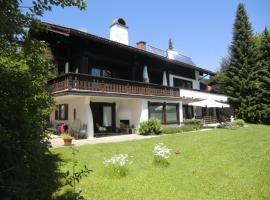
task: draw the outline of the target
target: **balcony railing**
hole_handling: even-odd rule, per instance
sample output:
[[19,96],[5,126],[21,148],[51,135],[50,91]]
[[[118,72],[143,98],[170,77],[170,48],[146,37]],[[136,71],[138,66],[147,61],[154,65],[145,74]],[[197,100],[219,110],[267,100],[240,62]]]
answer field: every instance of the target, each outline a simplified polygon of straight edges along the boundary
[[126,80],[120,79],[110,78],[91,76],[86,74],[69,73],[62,75],[53,79],[48,82],[52,87],[54,93],[64,91],[76,91],[91,92],[112,93],[116,94],[137,95],[149,96],[172,97],[180,97],[180,93],[179,88],[172,87],[140,82]]

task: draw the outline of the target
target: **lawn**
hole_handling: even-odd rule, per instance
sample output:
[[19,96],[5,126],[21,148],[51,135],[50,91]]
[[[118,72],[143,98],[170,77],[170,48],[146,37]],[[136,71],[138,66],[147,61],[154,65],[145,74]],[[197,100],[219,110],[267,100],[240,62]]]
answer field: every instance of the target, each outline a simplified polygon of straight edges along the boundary
[[[77,155],[79,162],[79,168],[86,164],[93,172],[87,177],[82,179],[79,186],[82,190],[82,194],[86,199],[111,200],[126,200],[137,199],[141,200],[192,199],[270,199],[270,126],[256,125],[248,125],[248,127],[232,130],[220,129],[203,132],[194,132],[162,136],[157,138],[143,140],[109,144],[86,145],[78,147],[79,151]],[[113,178],[107,175],[103,163],[104,158],[108,158],[117,153],[127,153],[132,156],[133,163],[129,167],[129,174],[123,178]],[[160,141],[172,149],[173,154],[169,160],[170,164],[167,168],[158,167],[153,164],[153,147]],[[52,150],[68,161],[71,157],[71,152],[70,148],[59,148]],[[70,169],[71,165],[68,163],[61,168],[64,170]],[[180,154],[175,154],[176,151],[180,151]]]

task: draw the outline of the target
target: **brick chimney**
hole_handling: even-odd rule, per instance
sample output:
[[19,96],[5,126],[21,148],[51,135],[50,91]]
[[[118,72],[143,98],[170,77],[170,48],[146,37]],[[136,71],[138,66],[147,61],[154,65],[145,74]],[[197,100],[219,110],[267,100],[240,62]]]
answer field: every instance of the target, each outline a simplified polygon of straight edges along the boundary
[[137,44],[137,48],[142,50],[146,50],[146,42],[142,41],[140,41],[135,44]]

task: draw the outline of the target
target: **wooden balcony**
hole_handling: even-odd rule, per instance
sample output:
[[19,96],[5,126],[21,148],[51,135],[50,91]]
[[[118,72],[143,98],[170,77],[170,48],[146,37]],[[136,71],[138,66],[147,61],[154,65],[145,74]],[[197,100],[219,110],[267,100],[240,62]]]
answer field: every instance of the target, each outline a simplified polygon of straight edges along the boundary
[[86,74],[68,73],[57,77],[47,82],[51,85],[54,94],[61,92],[81,92],[98,93],[104,95],[102,96],[118,94],[119,95],[146,96],[165,97],[180,98],[180,92],[179,88],[172,87],[153,84],[120,79],[100,77],[91,76]]

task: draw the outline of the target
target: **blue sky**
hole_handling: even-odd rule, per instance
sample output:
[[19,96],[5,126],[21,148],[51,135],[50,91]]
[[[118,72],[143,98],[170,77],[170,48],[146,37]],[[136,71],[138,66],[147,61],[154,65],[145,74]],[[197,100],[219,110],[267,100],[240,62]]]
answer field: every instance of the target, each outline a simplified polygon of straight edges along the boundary
[[[137,41],[144,40],[149,44],[158,48],[167,49],[168,45],[168,39],[172,38],[175,49],[183,54],[191,57],[198,66],[215,71],[219,68],[220,59],[227,54],[227,48],[231,41],[232,37],[232,28],[235,17],[235,13],[238,3],[241,2],[245,4],[254,32],[261,32],[265,26],[270,27],[270,0],[246,0],[242,1],[236,0],[205,0],[203,1],[197,0],[137,0],[87,0],[88,7],[84,12],[76,8],[55,8],[50,12],[46,12],[41,20],[78,29],[85,28],[87,32],[107,38],[109,37],[109,27],[113,19],[120,17],[125,19],[129,28],[129,39],[130,45],[135,46]],[[25,0],[24,4],[29,5],[30,0]]]

